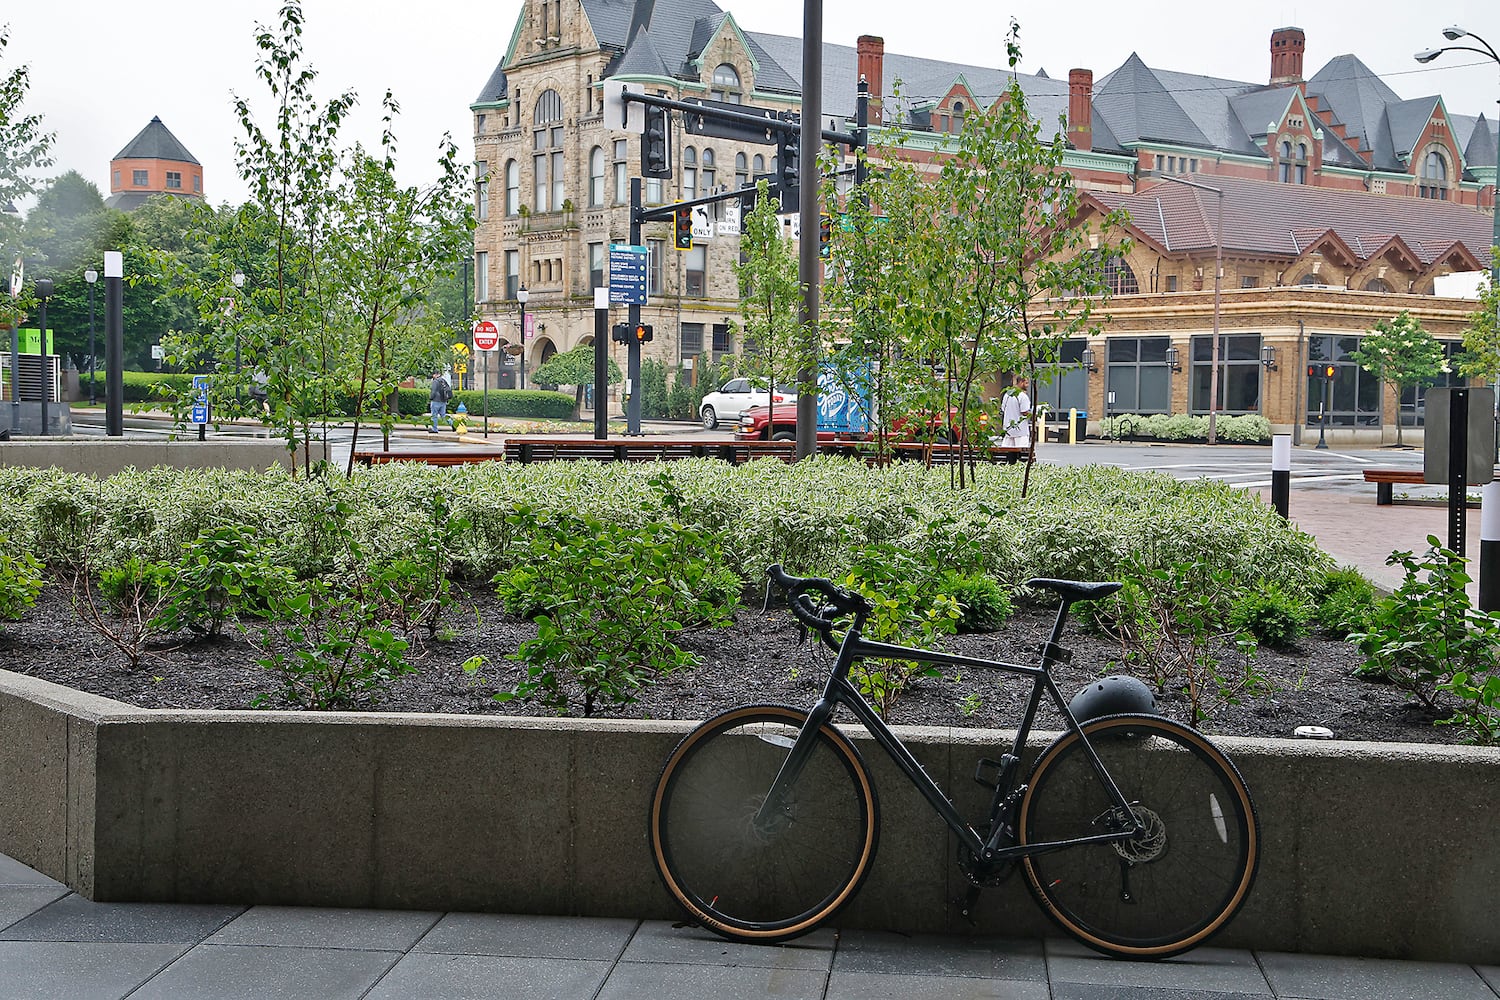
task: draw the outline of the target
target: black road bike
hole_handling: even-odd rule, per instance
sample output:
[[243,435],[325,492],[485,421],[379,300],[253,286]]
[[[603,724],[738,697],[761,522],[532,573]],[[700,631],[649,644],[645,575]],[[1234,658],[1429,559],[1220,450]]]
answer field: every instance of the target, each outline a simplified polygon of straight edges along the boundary
[[[734,941],[779,942],[810,932],[850,900],[871,868],[878,840],[878,803],[869,770],[852,741],[831,722],[839,705],[847,708],[959,839],[959,864],[970,885],[960,908],[970,918],[981,887],[996,884],[1019,863],[1037,903],[1062,930],[1095,950],[1122,957],[1163,958],[1197,947],[1225,926],[1248,897],[1257,869],[1260,841],[1258,817],[1245,783],[1228,757],[1194,729],[1155,715],[1111,715],[1079,722],[1049,672],[1070,656],[1059,644],[1071,604],[1111,595],[1121,584],[1033,578],[1027,584],[1061,599],[1054,625],[1034,667],[870,641],[860,634],[871,604],[826,579],[792,577],[773,565],[769,578],[785,591],[793,615],[837,653],[822,696],[810,711],[775,705],[747,705],[701,723],[678,744],[663,767],[649,812],[649,837],[655,864],[669,892],[694,921]],[[972,826],[852,684],[849,669],[866,656],[1000,670],[1033,678],[1030,698],[1010,752],[979,763],[975,779],[995,789],[987,817]],[[1067,724],[1064,733],[1037,756],[1024,783],[1017,780],[1026,743],[1044,692]]]

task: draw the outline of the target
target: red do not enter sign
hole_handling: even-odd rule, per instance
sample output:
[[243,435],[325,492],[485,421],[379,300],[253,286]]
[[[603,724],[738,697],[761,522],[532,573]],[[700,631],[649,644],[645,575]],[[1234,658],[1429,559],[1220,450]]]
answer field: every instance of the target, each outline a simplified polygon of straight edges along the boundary
[[499,345],[499,329],[492,321],[485,320],[479,322],[474,326],[473,335],[474,349],[480,351],[494,351]]

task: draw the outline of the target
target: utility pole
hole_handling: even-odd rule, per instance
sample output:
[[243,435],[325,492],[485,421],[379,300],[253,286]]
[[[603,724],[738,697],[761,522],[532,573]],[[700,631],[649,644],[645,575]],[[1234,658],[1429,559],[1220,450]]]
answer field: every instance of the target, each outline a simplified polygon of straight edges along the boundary
[[819,231],[818,187],[820,179],[818,160],[821,147],[822,65],[823,31],[822,0],[804,0],[804,13],[801,122],[799,192],[799,282],[803,288],[803,302],[799,314],[803,343],[804,364],[799,372],[796,431],[796,457],[800,460],[816,454],[817,397],[815,360],[820,349],[819,324],[819,284],[821,265],[817,235]]

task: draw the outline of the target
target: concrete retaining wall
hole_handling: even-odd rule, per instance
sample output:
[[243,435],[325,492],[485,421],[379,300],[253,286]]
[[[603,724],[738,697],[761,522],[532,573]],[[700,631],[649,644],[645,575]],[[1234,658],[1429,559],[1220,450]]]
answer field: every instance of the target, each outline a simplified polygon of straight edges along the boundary
[[[0,850],[99,900],[261,903],[667,917],[676,914],[651,867],[645,836],[647,802],[662,761],[688,724],[413,715],[153,711],[137,709],[0,670]],[[1223,739],[1256,795],[1263,824],[1264,858],[1248,907],[1217,941],[1234,946],[1467,962],[1490,961],[1499,953],[1500,832],[1493,808],[1500,789],[1500,750],[1410,745]],[[846,925],[917,931],[965,931],[950,902],[962,893],[950,834],[875,746],[861,741],[882,798],[881,844],[873,873],[840,921]],[[1003,737],[994,732],[903,729],[925,767],[972,813],[980,812],[986,791],[971,781],[974,761]],[[1018,875],[981,900],[980,932],[1026,935],[1049,932]]]
[[[73,439],[60,440],[29,440],[0,443],[0,464],[59,468],[66,472],[105,478],[131,467],[140,469],[161,466],[173,468],[216,468],[262,470],[276,464],[291,469],[294,458],[279,439],[221,438],[207,440],[149,441],[117,439]],[[313,446],[313,459],[326,457],[326,444],[317,441]],[[302,454],[300,448],[294,460],[300,463]]]

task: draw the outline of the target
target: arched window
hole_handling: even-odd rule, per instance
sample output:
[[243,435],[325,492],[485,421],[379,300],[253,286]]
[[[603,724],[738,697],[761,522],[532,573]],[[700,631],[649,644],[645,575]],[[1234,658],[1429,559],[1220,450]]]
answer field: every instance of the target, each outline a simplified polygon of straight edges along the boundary
[[1292,157],[1292,149],[1290,141],[1284,140],[1280,143],[1279,181],[1283,183],[1289,183],[1291,179]]
[[1424,198],[1447,200],[1447,185],[1448,167],[1446,159],[1439,151],[1434,150],[1427,153],[1422,162],[1419,195]]
[[763,154],[755,154],[752,161],[753,169],[753,175],[760,175],[765,173],[765,160]]
[[596,146],[591,149],[589,160],[589,206],[598,207],[604,205],[605,189],[605,156],[602,147]]
[[965,106],[962,101],[954,101],[952,105],[953,125],[953,131],[961,133],[964,125],[965,111]]
[[716,183],[715,178],[716,171],[715,164],[715,156],[712,150],[704,148],[701,155],[701,184],[704,195],[712,194]]
[[517,160],[507,160],[505,167],[505,184],[506,188],[505,201],[505,215],[514,217],[519,211],[520,168]]
[[1137,294],[1139,290],[1138,282],[1133,270],[1121,256],[1111,256],[1105,263],[1105,279],[1111,294]]
[[736,69],[732,64],[725,63],[719,65],[713,72],[711,84],[711,99],[729,103],[742,103],[741,96],[741,84],[739,75]]
[[1317,274],[1310,272],[1299,278],[1298,284],[1302,286],[1310,286],[1322,284],[1321,283]]
[[747,186],[750,182],[750,178],[748,170],[748,160],[745,153],[740,152],[736,154],[735,166],[736,182],[736,188],[742,188]]
[[1307,184],[1307,146],[1303,143],[1298,143],[1297,148],[1296,183],[1301,184]]
[[563,143],[563,120],[564,116],[562,100],[556,91],[548,89],[539,96],[534,106],[533,119],[534,211],[539,213],[560,210],[565,197],[565,179]]
[[1372,278],[1366,282],[1363,290],[1373,292],[1388,293],[1392,291],[1391,287],[1385,280],[1378,278]]
[[697,197],[697,157],[695,147],[684,147],[682,160],[683,166],[683,199],[690,201]]

